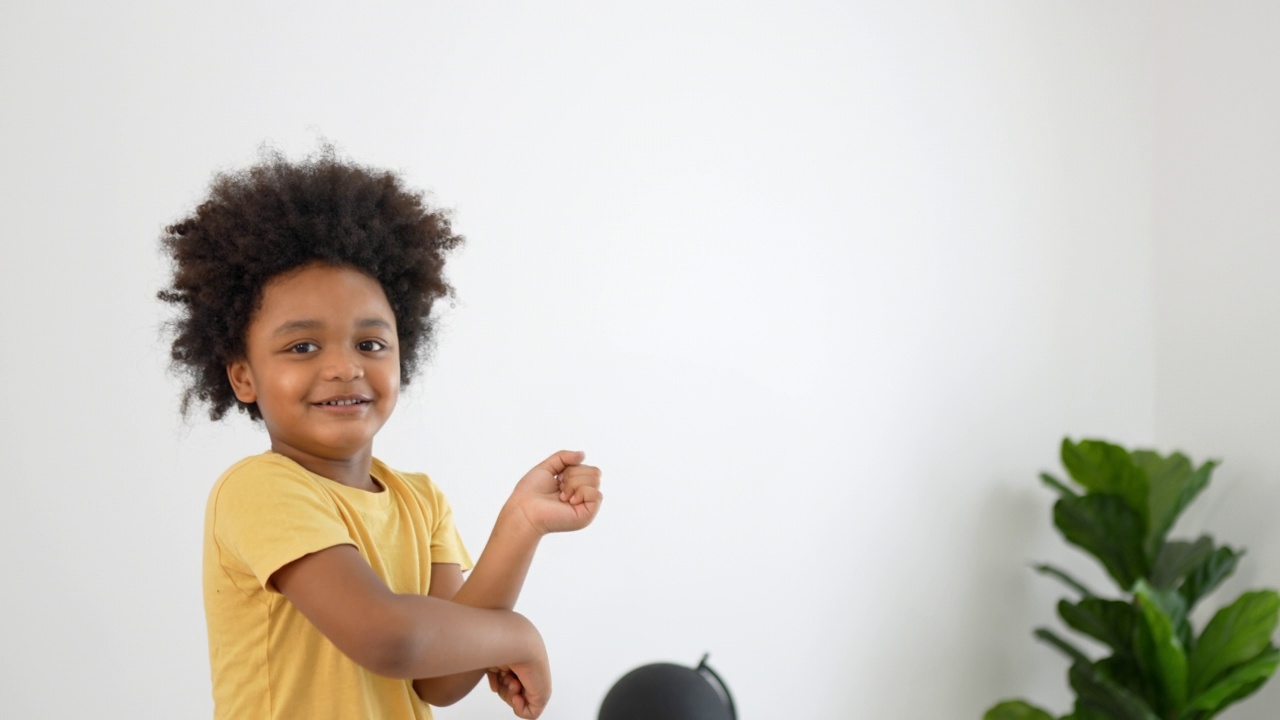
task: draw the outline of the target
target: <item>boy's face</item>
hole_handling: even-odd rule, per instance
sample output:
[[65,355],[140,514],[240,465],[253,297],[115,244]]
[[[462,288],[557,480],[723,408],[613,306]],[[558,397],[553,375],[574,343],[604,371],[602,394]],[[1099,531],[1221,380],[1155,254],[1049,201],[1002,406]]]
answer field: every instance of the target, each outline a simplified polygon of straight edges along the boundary
[[261,303],[252,318],[246,333],[246,358],[228,365],[228,375],[238,400],[248,403],[256,402],[276,451],[310,469],[371,454],[372,438],[390,416],[398,397],[400,369],[395,316],[379,283],[353,268],[316,264],[276,277],[264,287]]

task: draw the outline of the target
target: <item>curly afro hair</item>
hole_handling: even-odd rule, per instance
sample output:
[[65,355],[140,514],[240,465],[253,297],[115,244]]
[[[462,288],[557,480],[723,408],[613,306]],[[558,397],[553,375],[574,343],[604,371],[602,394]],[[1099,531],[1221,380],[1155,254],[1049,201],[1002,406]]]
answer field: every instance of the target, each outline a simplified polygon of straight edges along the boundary
[[401,362],[401,383],[408,384],[430,347],[434,332],[430,316],[434,301],[454,292],[443,276],[444,255],[464,240],[453,233],[446,213],[428,206],[422,193],[407,189],[397,175],[340,159],[332,146],[326,145],[302,162],[290,162],[279,151],[264,151],[258,163],[242,171],[215,175],[207,199],[192,214],[165,228],[162,242],[175,266],[171,286],[157,293],[160,299],[177,307],[178,317],[172,321],[172,368],[187,381],[181,409],[185,416],[194,404],[207,404],[212,420],[219,420],[235,405],[255,420],[262,419],[256,404],[241,403],[235,396],[226,375],[227,363],[244,358],[246,331],[267,282],[281,274],[316,262],[355,268],[380,282],[396,318]]

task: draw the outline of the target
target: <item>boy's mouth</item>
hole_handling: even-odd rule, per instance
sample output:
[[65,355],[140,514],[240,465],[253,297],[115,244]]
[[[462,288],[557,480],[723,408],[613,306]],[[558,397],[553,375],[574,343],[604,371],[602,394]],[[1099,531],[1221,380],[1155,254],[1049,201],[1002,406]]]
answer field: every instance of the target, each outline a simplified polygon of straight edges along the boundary
[[315,405],[329,407],[339,407],[350,406],[369,403],[371,401],[367,398],[356,396],[340,397],[332,398],[314,403]]

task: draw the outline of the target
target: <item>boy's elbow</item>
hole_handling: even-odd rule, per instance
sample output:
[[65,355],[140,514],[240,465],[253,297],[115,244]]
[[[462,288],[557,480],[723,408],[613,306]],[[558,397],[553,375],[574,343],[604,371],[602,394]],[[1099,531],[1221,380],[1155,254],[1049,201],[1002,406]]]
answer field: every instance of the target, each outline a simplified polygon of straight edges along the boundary
[[411,646],[413,642],[408,638],[389,638],[377,643],[375,647],[370,648],[363,659],[356,661],[373,673],[387,677],[399,679],[411,679],[416,676],[411,668],[415,665],[416,653]]
[[370,671],[383,676],[400,679],[412,679],[420,675],[419,667],[425,654],[427,640],[408,616],[400,612],[393,611],[385,614],[378,627],[366,636],[358,657],[351,658]]

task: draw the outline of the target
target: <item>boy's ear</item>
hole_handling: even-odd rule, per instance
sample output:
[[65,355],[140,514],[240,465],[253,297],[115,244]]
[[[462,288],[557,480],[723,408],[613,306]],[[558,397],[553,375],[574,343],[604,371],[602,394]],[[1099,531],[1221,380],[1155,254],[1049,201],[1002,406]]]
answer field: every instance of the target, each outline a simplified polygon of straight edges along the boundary
[[239,360],[226,364],[227,375],[235,395],[240,402],[248,404],[256,402],[256,392],[253,386],[252,373],[246,360]]

